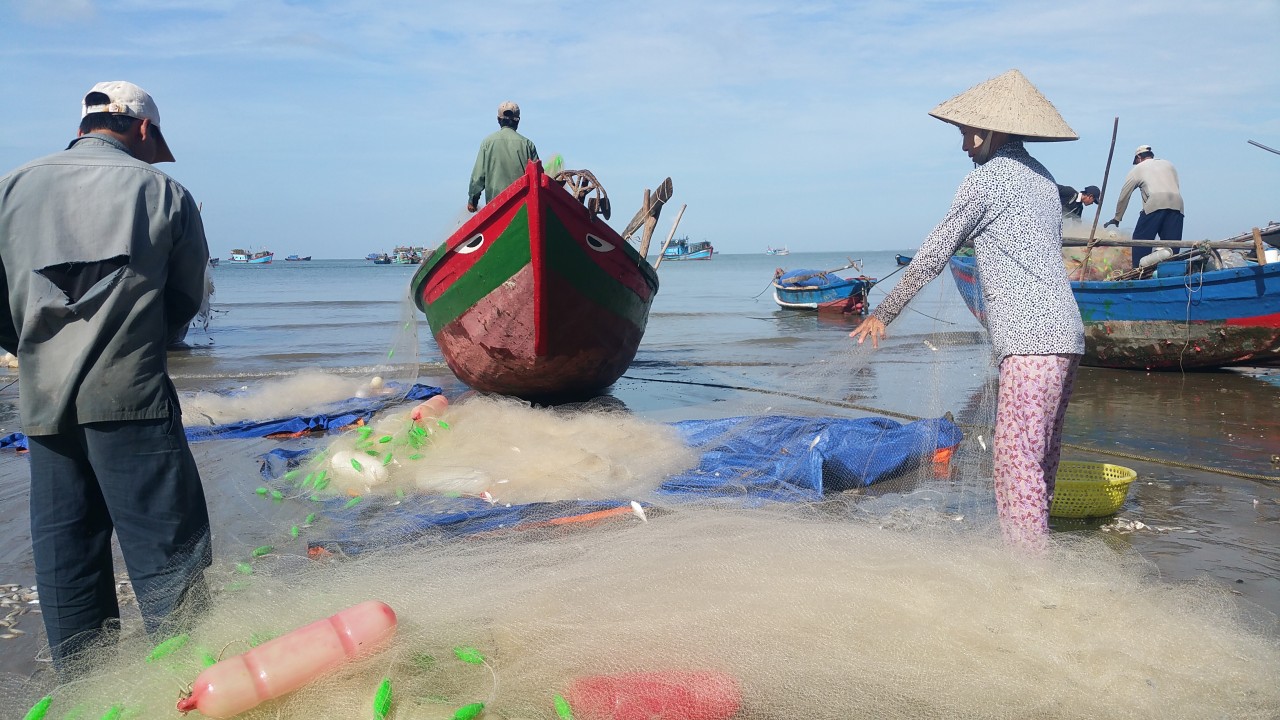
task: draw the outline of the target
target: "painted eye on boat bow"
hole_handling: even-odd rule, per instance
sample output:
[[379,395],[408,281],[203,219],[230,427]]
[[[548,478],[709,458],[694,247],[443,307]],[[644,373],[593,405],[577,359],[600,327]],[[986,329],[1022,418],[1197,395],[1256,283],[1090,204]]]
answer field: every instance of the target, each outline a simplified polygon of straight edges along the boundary
[[586,241],[589,247],[599,252],[608,252],[614,250],[615,246],[611,243],[591,234],[586,234]]
[[483,246],[484,242],[483,234],[478,234],[457,247],[456,252],[460,254],[469,254],[478,250]]

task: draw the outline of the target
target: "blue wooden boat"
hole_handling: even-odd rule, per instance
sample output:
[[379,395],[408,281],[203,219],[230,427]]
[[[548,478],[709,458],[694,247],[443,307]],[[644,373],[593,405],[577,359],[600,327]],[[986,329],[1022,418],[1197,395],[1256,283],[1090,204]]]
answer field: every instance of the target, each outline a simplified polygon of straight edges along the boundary
[[900,254],[896,254],[896,261],[898,266],[905,266],[909,264],[912,260],[912,256],[908,256]]
[[268,250],[258,251],[248,251],[238,248],[232,250],[229,261],[233,263],[262,264],[270,264],[275,254]]
[[285,261],[309,261],[313,258],[310,255],[306,256],[301,256],[294,254],[285,257]]
[[775,248],[768,246],[765,252],[766,255],[779,256],[784,256],[789,255],[789,249],[785,246]]
[[827,271],[800,269],[787,272],[779,268],[775,273],[773,284],[775,301],[781,308],[795,310],[815,310],[821,313],[839,313],[845,315],[864,315],[870,310],[866,295],[877,280],[865,276],[851,277],[841,277],[836,273],[847,268]]
[[[1280,263],[1194,272],[1188,275],[1137,280],[1097,281],[1072,281],[1072,288],[1084,322],[1086,350],[1081,364],[1097,367],[1154,370],[1202,369],[1270,364],[1280,361]],[[985,311],[975,258],[953,256],[949,265],[963,299],[977,318],[985,323]]]
[[710,260],[715,252],[711,243],[706,241],[690,242],[686,237],[673,240],[663,251],[662,258],[666,260]]

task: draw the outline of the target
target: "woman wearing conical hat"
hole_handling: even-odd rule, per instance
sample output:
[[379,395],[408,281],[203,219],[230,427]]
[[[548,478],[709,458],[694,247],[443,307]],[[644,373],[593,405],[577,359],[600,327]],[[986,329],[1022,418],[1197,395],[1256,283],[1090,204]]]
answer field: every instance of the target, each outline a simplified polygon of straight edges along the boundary
[[1077,136],[1047,99],[1017,70],[1010,70],[939,105],[929,114],[959,127],[963,149],[977,166],[961,183],[948,213],[923,242],[895,288],[852,334],[861,343],[869,336],[876,347],[886,328],[918,291],[947,267],[950,256],[966,241],[973,241],[986,307],[985,322],[999,367],[999,391],[994,444],[994,481],[1002,534],[1011,543],[1035,549],[1043,546],[1048,530],[1048,514],[1059,457],[1062,425],[1084,343],[1082,324],[1061,257],[1061,205],[1054,177],[1024,149],[1027,142],[1076,140]]

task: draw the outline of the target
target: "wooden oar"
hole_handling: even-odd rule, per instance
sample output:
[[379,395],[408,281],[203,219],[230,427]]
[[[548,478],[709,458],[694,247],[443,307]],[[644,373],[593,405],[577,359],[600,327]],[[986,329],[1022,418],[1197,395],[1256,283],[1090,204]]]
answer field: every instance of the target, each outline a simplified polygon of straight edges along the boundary
[[1094,240],[1098,223],[1102,210],[1102,198],[1106,197],[1106,190],[1109,178],[1109,173],[1114,153],[1118,130],[1118,115],[1113,121],[1113,132],[1100,195],[1095,201],[1097,207],[1094,220],[1091,229],[1085,257],[1082,263],[1078,279],[1083,281],[1087,276],[1088,266],[1092,250],[1095,244]]
[[671,178],[668,177],[658,185],[656,190],[651,192],[646,190],[647,196],[644,200],[644,204],[620,234],[623,239],[629,239],[631,235],[645,223],[646,219],[651,216],[656,218],[662,207],[672,196],[673,190]]

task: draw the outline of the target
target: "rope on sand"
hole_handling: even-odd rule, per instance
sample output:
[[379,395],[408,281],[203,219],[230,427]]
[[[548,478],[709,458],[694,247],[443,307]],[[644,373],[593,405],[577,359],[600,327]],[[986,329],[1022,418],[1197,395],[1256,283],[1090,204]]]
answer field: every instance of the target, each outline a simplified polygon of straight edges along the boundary
[[[669,379],[647,378],[623,375],[626,379],[642,381],[686,385],[751,392],[785,397],[848,409],[853,409],[908,421],[922,421],[923,417],[850,402],[809,396],[782,391],[734,385]],[[1280,483],[1280,476],[1240,471],[1122,451],[1100,448],[1064,441],[1063,448],[1097,453],[1126,459],[1213,474],[1271,483]],[[988,426],[956,423],[963,430],[983,429]]]

